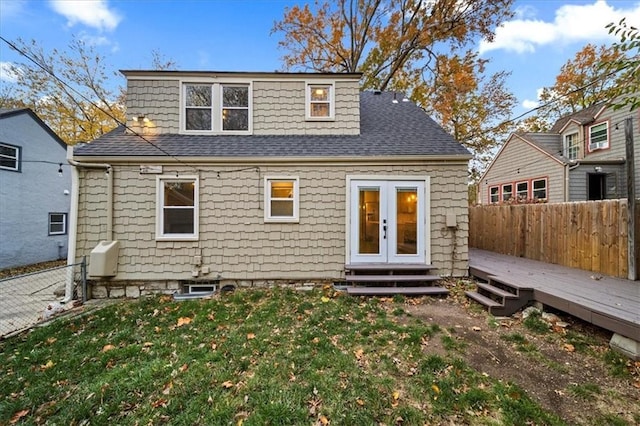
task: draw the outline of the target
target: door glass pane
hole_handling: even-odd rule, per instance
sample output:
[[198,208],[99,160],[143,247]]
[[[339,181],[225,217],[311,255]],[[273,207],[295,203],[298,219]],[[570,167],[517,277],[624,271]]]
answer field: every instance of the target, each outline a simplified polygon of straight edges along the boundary
[[417,190],[414,188],[397,188],[396,199],[397,212],[396,210],[397,241],[396,254],[417,254]]
[[359,254],[380,254],[380,249],[379,215],[380,207],[380,193],[379,188],[359,188],[359,241],[358,250]]

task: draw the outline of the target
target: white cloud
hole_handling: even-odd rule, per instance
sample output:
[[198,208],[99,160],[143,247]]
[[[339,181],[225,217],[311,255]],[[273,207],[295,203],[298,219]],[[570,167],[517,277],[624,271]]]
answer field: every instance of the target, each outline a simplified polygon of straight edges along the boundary
[[4,81],[10,83],[15,83],[17,80],[17,76],[12,63],[8,62],[0,62],[0,81]]
[[532,10],[527,7],[516,12],[518,18],[505,23],[497,29],[494,41],[490,43],[484,40],[480,43],[479,50],[481,54],[488,51],[502,49],[519,53],[525,53],[534,52],[538,46],[553,44],[565,44],[575,42],[603,42],[613,40],[605,26],[612,22],[617,22],[623,17],[627,17],[628,24],[635,25],[640,24],[640,2],[617,3],[622,7],[616,9],[605,0],[598,0],[591,4],[579,5],[571,4],[563,5],[556,10],[553,22],[546,22],[538,19],[526,18],[526,16],[532,16]]
[[540,103],[538,102],[540,101],[536,101],[525,99],[522,103],[523,108],[530,110],[538,107]]
[[68,21],[68,25],[72,26],[78,23],[101,30],[114,30],[121,20],[121,16],[114,10],[110,10],[106,0],[50,0],[51,7],[58,13],[66,17]]

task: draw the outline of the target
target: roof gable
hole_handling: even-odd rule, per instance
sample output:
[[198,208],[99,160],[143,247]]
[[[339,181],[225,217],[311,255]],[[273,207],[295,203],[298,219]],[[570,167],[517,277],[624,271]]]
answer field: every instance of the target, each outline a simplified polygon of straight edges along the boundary
[[0,120],[3,119],[25,114],[27,115],[48,134],[62,147],[66,150],[67,144],[43,121],[29,108],[19,108],[15,109],[0,109]]

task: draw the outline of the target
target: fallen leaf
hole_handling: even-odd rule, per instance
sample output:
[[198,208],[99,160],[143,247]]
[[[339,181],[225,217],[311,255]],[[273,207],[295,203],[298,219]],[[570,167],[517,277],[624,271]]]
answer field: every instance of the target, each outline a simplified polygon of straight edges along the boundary
[[52,344],[56,342],[57,340],[58,339],[54,337],[50,337],[46,340],[48,344]]
[[325,303],[329,302],[330,300],[328,297],[324,296],[321,298],[321,300],[324,304]]
[[10,424],[16,424],[22,417],[26,416],[29,412],[28,408],[24,410],[18,411],[18,412],[14,414],[10,421]]
[[400,396],[400,392],[398,391],[394,391],[392,394],[392,396],[394,400],[398,400]]
[[151,342],[144,342],[143,345],[143,347],[149,347],[153,346],[153,343]]
[[314,337],[314,340],[313,338],[312,343],[317,344],[321,341],[320,340],[318,337]]
[[319,420],[320,424],[324,426],[329,424],[329,420],[324,416],[322,414],[319,418]]
[[114,349],[116,348],[115,346],[111,344],[106,344],[102,349],[102,351],[103,353]]
[[477,326],[473,326],[472,329],[472,330],[477,332],[481,331],[481,328]]
[[222,383],[222,387],[224,387],[226,389],[232,388],[234,386],[233,382],[229,381],[226,381]]
[[179,327],[190,324],[192,322],[192,318],[188,317],[180,317],[179,319],[178,317],[177,326]]
[[248,340],[255,339],[255,337],[256,337],[254,333],[249,333],[248,332],[247,337]]
[[152,403],[152,407],[154,408],[165,407],[167,406],[167,400],[163,398],[160,398]]
[[439,387],[435,384],[433,384],[431,388],[432,388],[433,391],[437,394],[441,393],[440,392],[440,391]]
[[171,380],[164,388],[162,392],[163,395],[169,395],[171,392],[172,387],[173,389],[173,384]]
[[188,370],[189,366],[186,363],[182,365],[179,369],[180,372],[184,372]]
[[46,370],[53,367],[55,365],[52,360],[48,360],[46,364],[42,365],[41,364],[41,369],[44,370]]
[[359,360],[363,357],[364,351],[363,353],[363,349],[360,348],[355,351],[354,350],[354,354],[357,360]]
[[356,403],[360,406],[364,406],[365,404],[365,402],[363,400],[358,398],[357,400],[356,398]]
[[565,345],[564,343],[564,350],[568,352],[574,352],[575,350],[575,349],[574,345],[566,343]]

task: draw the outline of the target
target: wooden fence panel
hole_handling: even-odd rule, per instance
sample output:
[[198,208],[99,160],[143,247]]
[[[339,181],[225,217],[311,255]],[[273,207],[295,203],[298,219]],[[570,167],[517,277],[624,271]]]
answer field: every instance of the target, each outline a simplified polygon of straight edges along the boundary
[[[588,270],[598,273],[625,278],[628,276],[627,249],[627,200],[605,200],[599,201],[547,204],[503,205],[477,206],[471,207],[469,213],[470,226],[469,235],[469,243],[471,247]],[[640,211],[636,211],[636,236],[640,235]]]

